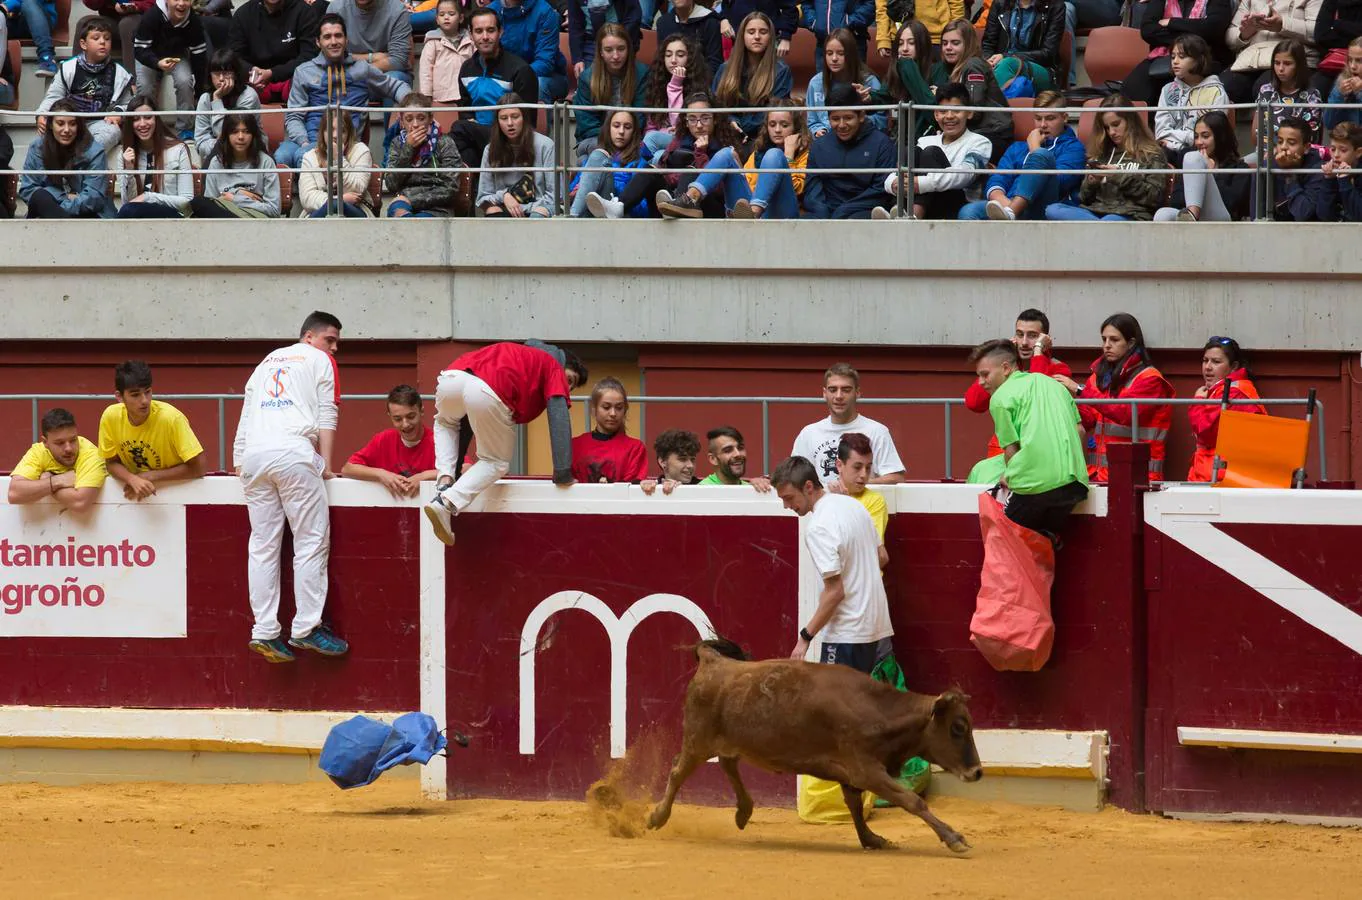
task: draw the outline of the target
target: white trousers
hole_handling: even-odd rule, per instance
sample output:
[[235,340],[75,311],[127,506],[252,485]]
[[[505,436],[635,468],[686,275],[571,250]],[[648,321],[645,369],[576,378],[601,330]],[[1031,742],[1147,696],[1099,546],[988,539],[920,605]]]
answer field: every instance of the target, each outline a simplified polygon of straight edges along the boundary
[[251,529],[248,547],[248,591],[255,622],[252,631],[252,639],[269,640],[279,637],[280,569],[283,531],[286,520],[293,534],[295,614],[290,631],[293,638],[301,638],[313,630],[321,620],[327,594],[330,525],[328,503],[322,473],[325,463],[308,442],[301,441],[286,447],[247,449],[242,461],[241,476]]
[[476,440],[477,460],[443,495],[457,512],[466,509],[479,494],[508,472],[515,447],[516,427],[512,412],[487,384],[473,374],[457,370],[448,370],[441,373],[437,382],[434,424],[434,443],[436,467],[440,476],[454,475],[457,463],[460,418],[467,416]]

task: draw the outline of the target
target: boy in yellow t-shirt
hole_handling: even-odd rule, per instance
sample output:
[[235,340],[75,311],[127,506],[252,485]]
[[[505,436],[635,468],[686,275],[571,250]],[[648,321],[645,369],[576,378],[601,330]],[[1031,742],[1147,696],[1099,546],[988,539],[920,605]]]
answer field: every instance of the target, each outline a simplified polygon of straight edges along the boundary
[[7,497],[11,504],[29,504],[52,495],[66,509],[77,511],[88,509],[96,500],[106,477],[105,466],[97,448],[93,443],[78,435],[74,415],[62,408],[55,408],[46,412],[41,421],[41,441],[32,445],[12,472]]
[[115,394],[120,402],[107,407],[101,417],[99,432],[99,454],[107,463],[109,474],[124,485],[125,497],[138,501],[155,494],[157,483],[198,478],[204,475],[203,449],[183,413],[169,404],[153,399],[151,368],[143,361],[127,361],[115,367]]
[[886,502],[880,494],[866,488],[873,471],[873,447],[869,438],[862,433],[848,432],[839,439],[837,451],[837,477],[826,486],[830,492],[848,494],[859,501],[871,516],[880,540],[878,552],[881,569],[887,564],[888,558],[884,543],[888,519]]

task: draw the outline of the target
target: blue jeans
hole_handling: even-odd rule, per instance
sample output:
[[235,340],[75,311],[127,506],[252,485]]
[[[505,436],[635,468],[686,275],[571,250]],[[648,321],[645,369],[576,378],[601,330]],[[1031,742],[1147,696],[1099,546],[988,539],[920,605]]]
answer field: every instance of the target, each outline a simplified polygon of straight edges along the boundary
[[667,148],[674,136],[671,132],[657,130],[645,134],[642,141],[644,149],[643,155],[656,165],[658,164],[657,156]]
[[[644,29],[653,29],[658,9],[658,0],[640,0],[640,6],[642,15],[641,24]],[[665,7],[670,5],[665,3],[663,12],[667,12]]]
[[52,30],[56,22],[49,20],[43,0],[22,0],[21,16],[11,20],[9,26],[9,39],[28,37],[33,41],[40,61],[52,61],[54,57]]
[[290,140],[284,140],[278,145],[273,155],[276,162],[286,168],[297,169],[300,165],[302,157],[305,153],[315,147],[315,141],[311,141],[302,146]]
[[[1017,176],[1007,191],[1008,198],[1022,197],[1027,201],[1027,206],[1020,218],[1027,220],[1045,220],[1047,206],[1059,202],[1058,176],[1028,173]],[[1052,170],[1058,167],[1052,150],[1041,148],[1029,153],[1022,164],[1021,169]],[[969,203],[960,211],[959,220],[983,220],[987,218],[986,212],[987,200]]]
[[794,219],[799,217],[799,203],[790,174],[763,170],[788,168],[788,161],[783,152],[775,148],[768,149],[758,163],[759,174],[755,190],[750,189],[746,174],[740,173],[718,173],[710,169],[740,168],[741,162],[732,148],[723,148],[711,158],[704,171],[693,182],[705,196],[719,185],[723,185],[726,208],[732,209],[737,200],[743,199],[764,210],[764,217],[772,219]]
[[433,213],[426,211],[414,211],[410,203],[404,200],[394,200],[388,207],[386,215],[389,217],[399,217],[396,213],[404,211],[405,215],[400,217],[437,217]]
[[[605,171],[601,172],[582,172],[570,210],[570,217],[583,217],[588,215],[586,199],[588,193],[595,192],[608,199],[613,197],[614,172]],[[589,167],[609,165],[610,156],[605,150],[595,149],[587,156],[584,165]]]
[[1045,209],[1045,219],[1052,221],[1105,221],[1110,222],[1131,221],[1129,217],[1111,214],[1100,216],[1084,207],[1065,203],[1052,203]]
[[[367,218],[366,214],[358,205],[342,201],[342,212],[344,217],[351,218]],[[330,214],[328,206],[324,206],[307,215],[310,218],[321,218],[326,217]]]

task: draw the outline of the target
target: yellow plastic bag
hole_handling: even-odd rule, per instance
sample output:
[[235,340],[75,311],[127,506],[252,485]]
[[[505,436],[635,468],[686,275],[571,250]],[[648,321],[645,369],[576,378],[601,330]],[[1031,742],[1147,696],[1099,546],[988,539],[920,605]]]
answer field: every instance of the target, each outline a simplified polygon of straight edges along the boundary
[[[803,821],[814,824],[846,824],[851,822],[851,814],[844,801],[841,786],[838,782],[823,780],[800,774],[797,779],[798,789],[798,814]],[[867,791],[862,794],[865,817],[870,818],[876,797]]]

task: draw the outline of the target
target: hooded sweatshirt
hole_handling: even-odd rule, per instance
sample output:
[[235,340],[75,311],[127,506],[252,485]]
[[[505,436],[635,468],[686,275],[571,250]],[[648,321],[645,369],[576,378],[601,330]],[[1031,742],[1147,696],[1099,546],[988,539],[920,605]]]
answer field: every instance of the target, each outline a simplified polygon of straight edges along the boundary
[[78,111],[88,112],[123,111],[134,94],[133,76],[111,56],[101,65],[89,64],[82,53],[61,63],[57,74],[51,81],[46,94],[37,111],[44,112],[60,99],[68,99],[76,104]]
[[157,0],[156,5],[143,15],[139,23],[134,40],[134,56],[138,63],[159,71],[157,62],[166,58],[188,59],[195,79],[195,95],[210,87],[207,71],[207,41],[200,17],[191,10],[179,24],[172,24],[164,0]]
[[1312,222],[1333,222],[1338,220],[1339,199],[1337,180],[1321,173],[1322,160],[1317,150],[1309,149],[1298,168],[1286,170],[1274,166],[1273,189],[1274,215],[1278,221]]
[[[1071,127],[1067,127],[1057,138],[1042,140],[1041,148],[1052,153],[1055,158],[1055,168],[1078,171],[1084,168],[1087,160],[1086,151]],[[988,180],[983,193],[986,198],[995,188],[1004,191],[1009,197],[1013,196],[1012,188],[1019,175],[1003,174],[1005,170],[1021,169],[1031,151],[1027,141],[1015,141],[1008,149],[997,164],[998,174],[992,175]],[[1068,201],[1083,179],[1081,174],[1057,175],[1060,201]]]
[[463,65],[476,52],[469,32],[465,29],[453,38],[447,37],[437,29],[426,33],[419,62],[419,83],[437,104],[457,104],[461,97],[459,76]]
[[697,45],[709,65],[711,71],[715,71],[724,61],[720,24],[720,16],[706,6],[696,5],[692,10],[688,19],[682,23],[678,18],[674,8],[668,8],[658,20],[656,31],[658,48],[664,46],[668,38],[678,32],[691,38]]
[[[502,20],[503,30],[500,41],[503,51],[519,56],[529,64],[537,77],[542,78],[557,74],[565,74],[567,70],[566,61],[559,49],[560,15],[546,0],[525,0],[515,7],[506,6],[502,0],[494,0],[488,8],[496,11]],[[538,98],[536,89],[535,96],[521,96],[525,102],[535,102]]]
[[[367,107],[372,99],[388,99],[397,104],[411,92],[410,86],[366,62],[348,55],[334,65],[328,63],[324,55],[318,54],[315,58],[297,67],[293,75],[285,119],[288,140],[303,146],[314,142],[322,115],[320,111],[305,113],[294,110],[299,107],[324,106],[337,100],[347,107]],[[352,117],[357,130],[361,129],[364,113],[354,113]]]
[[[592,83],[594,64],[586,69],[578,79],[573,104],[581,106],[603,105],[608,106],[645,107],[645,94],[649,70],[643,62],[635,62],[635,88],[633,97],[619,96],[622,86],[620,79],[611,79],[612,97],[594,98],[592,92]],[[599,136],[606,113],[597,110],[581,109],[575,113],[575,137],[578,142]]]
[[[1098,216],[1117,215],[1138,221],[1151,221],[1154,213],[1161,205],[1168,187],[1168,176],[1156,174],[1109,174],[1099,180],[1095,178],[1084,178],[1079,191],[1081,205]],[[1123,151],[1113,149],[1105,159],[1096,160],[1090,168],[1100,165],[1110,165],[1125,169],[1153,169],[1165,166],[1167,162],[1162,155],[1141,160]]]
[[401,0],[374,0],[369,10],[364,10],[353,0],[333,0],[327,8],[326,12],[340,14],[345,21],[349,49],[355,54],[382,53],[388,54],[390,70],[409,72],[412,43],[410,15]]
[[1210,75],[1193,87],[1177,78],[1163,87],[1157,106],[1179,108],[1171,110],[1161,110],[1155,113],[1155,136],[1157,140],[1175,150],[1187,149],[1193,145],[1195,134],[1195,123],[1200,116],[1211,109],[1225,107],[1231,102],[1220,80],[1217,75]]
[[[883,185],[885,175],[897,167],[897,157],[893,141],[866,121],[852,140],[844,142],[832,131],[813,141],[809,154],[803,204],[811,217],[824,219],[837,218],[837,210],[849,202],[873,197],[877,203],[885,196]],[[883,171],[857,174],[824,173],[820,170],[846,168],[879,169]]]
[[273,13],[266,9],[264,0],[249,0],[232,14],[228,36],[228,47],[237,53],[248,65],[270,70],[270,82],[281,82],[289,80],[298,66],[316,52],[321,11],[318,6],[309,4],[303,0],[280,0],[280,7]]

